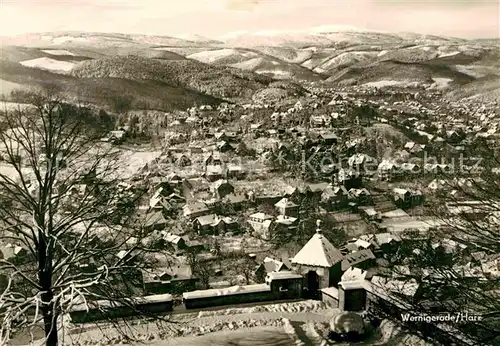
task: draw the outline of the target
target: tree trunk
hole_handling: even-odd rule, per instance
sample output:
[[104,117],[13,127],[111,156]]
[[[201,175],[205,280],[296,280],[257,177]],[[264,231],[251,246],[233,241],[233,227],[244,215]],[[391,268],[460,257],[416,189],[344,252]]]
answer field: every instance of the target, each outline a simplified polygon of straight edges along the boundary
[[49,302],[47,306],[44,308],[43,312],[44,328],[46,340],[46,346],[58,346],[58,336],[57,315],[54,315],[55,311],[54,307],[55,307],[53,302]]
[[[46,346],[58,346],[57,314],[56,303],[54,300],[54,295],[52,289],[52,255],[48,249],[48,245],[45,236],[41,230],[39,232],[38,257],[38,277],[42,292],[41,297],[42,305],[41,309],[43,317],[46,342]],[[41,221],[39,224],[43,224]]]

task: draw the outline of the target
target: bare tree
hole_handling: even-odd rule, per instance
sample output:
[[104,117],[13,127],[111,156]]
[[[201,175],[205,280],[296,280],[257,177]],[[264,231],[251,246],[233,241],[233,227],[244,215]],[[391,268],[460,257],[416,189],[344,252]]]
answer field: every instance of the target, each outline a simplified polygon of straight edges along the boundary
[[146,236],[139,224],[132,222],[137,195],[132,188],[120,183],[119,155],[96,140],[99,136],[82,115],[83,108],[62,103],[55,94],[33,95],[31,108],[1,114],[0,144],[4,161],[0,176],[0,241],[25,249],[25,256],[0,259],[0,269],[9,279],[0,296],[1,344],[19,332],[26,334],[42,324],[46,345],[59,344],[58,332],[62,326],[61,320],[75,305],[101,299],[121,300],[140,295],[139,283],[135,284],[131,278],[138,278],[137,270],[146,263],[142,239]]
[[[454,316],[459,312],[482,316],[481,320],[468,320],[453,324],[447,336],[451,338],[461,336],[471,341],[467,344],[485,344],[491,345],[500,343],[500,279],[498,263],[500,259],[500,187],[498,175],[495,171],[499,166],[499,154],[494,147],[483,145],[470,146],[471,152],[464,156],[477,163],[480,157],[481,165],[474,167],[473,163],[460,162],[453,167],[453,174],[436,177],[442,182],[441,191],[428,203],[440,225],[435,230],[425,234],[414,232],[408,235],[395,254],[388,255],[389,265],[388,276],[401,282],[414,282],[419,284],[419,291],[417,295],[404,299],[407,307],[413,313],[449,313]],[[436,334],[434,330],[427,334]]]
[[236,261],[236,265],[235,267],[240,274],[244,277],[246,286],[247,285],[249,285],[254,274],[256,269],[256,262],[251,258],[243,251],[239,254],[240,258]]
[[190,248],[187,252],[187,262],[191,269],[192,273],[199,281],[202,289],[206,289],[210,288],[210,278],[212,277],[212,273],[210,265],[208,261],[201,259],[199,255],[200,255],[199,251]]

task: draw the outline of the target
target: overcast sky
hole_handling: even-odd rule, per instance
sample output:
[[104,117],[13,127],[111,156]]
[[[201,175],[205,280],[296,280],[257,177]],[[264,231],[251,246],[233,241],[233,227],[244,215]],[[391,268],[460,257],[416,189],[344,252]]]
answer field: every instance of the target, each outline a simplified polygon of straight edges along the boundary
[[63,31],[67,30],[84,31],[156,34],[168,35],[197,34],[214,38],[236,31],[294,30],[326,25],[349,25],[374,30],[397,32],[401,31],[472,38],[481,37],[500,37],[500,11],[499,0],[420,0],[416,1],[402,0],[0,0],[0,35],[14,35],[32,32]]

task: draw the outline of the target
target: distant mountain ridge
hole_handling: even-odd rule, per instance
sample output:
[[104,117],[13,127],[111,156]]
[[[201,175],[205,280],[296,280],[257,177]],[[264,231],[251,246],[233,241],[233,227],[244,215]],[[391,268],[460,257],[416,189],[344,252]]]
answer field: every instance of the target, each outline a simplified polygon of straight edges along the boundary
[[[354,85],[390,85],[395,86],[416,85],[431,86],[437,78],[448,82],[439,84],[453,96],[477,97],[483,93],[489,97],[498,95],[495,81],[500,77],[500,39],[472,40],[408,33],[390,33],[369,31],[351,27],[326,26],[317,28],[284,32],[277,31],[249,33],[241,32],[221,38],[209,38],[197,35],[168,36],[133,34],[73,32],[38,33],[11,38],[2,38],[2,75],[0,80],[10,87],[14,84],[27,87],[41,84],[41,74],[64,87],[64,83],[88,85],[93,80],[92,88],[103,88],[107,90],[122,83],[130,93],[134,93],[133,86],[144,87],[149,90],[151,85],[165,85],[175,96],[175,103],[180,105],[189,104],[199,95],[216,100],[252,99],[254,95],[266,94],[265,90],[272,81],[285,80],[300,84],[304,81]],[[152,92],[148,99],[157,105],[165,102],[154,99],[162,93]]]

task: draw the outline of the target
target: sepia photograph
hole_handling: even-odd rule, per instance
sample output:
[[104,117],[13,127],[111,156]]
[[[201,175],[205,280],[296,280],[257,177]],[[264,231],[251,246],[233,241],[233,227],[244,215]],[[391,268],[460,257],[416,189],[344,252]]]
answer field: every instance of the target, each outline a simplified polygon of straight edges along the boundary
[[0,0],[0,346],[326,346],[330,345],[429,346],[500,346],[500,2],[496,0]]

